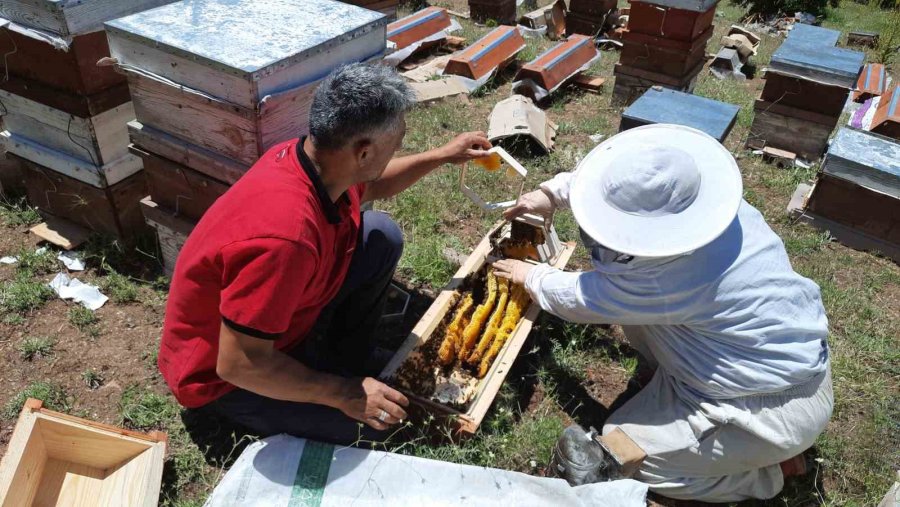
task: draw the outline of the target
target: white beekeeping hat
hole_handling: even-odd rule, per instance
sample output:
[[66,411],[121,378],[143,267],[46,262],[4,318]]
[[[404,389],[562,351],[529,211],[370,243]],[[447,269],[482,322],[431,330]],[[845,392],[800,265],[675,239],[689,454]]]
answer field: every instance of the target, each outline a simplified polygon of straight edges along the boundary
[[663,257],[691,252],[709,243],[723,233],[736,216],[742,197],[742,181],[738,166],[732,155],[715,139],[699,130],[677,125],[655,124],[628,130],[609,139],[596,147],[578,165],[570,194],[570,204],[579,226],[592,238],[609,249],[630,255],[645,257]]

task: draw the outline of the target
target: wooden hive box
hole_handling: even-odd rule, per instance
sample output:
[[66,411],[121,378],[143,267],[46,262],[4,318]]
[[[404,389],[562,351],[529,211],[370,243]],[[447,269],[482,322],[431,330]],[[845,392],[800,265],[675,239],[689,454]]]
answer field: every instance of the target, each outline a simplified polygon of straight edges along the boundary
[[[541,311],[537,303],[531,302],[515,330],[503,347],[486,376],[480,380],[473,398],[462,411],[436,402],[422,396],[406,393],[412,401],[430,411],[444,416],[455,416],[455,423],[461,433],[470,435],[475,433],[488,411]],[[483,239],[454,275],[451,281],[441,292],[420,320],[392,359],[378,377],[388,382],[415,350],[431,340],[440,340],[435,331],[453,307],[454,292],[458,290],[469,275],[477,273],[489,265],[492,248],[491,238],[504,225],[500,222]],[[553,264],[556,268],[564,268],[574,251],[575,243],[568,243]]]
[[784,44],[797,44],[818,47],[835,47],[841,36],[840,31],[802,23],[795,23],[788,34]]
[[131,102],[126,102],[94,116],[81,117],[0,89],[0,100],[6,108],[3,118],[4,126],[8,131],[59,152],[93,165],[102,165],[110,163],[127,154],[128,136],[125,125],[134,118],[134,110]]
[[[828,86],[835,86],[850,90],[855,86],[863,65],[865,54],[861,52],[819,44],[810,40],[805,36],[796,39],[793,30],[788,38],[773,54],[769,64],[767,72],[816,82]],[[816,32],[810,32],[810,39]],[[798,32],[802,34],[808,32]],[[823,37],[829,35],[825,33]]]
[[606,14],[615,8],[618,3],[614,0],[570,0],[569,7],[570,12],[598,19],[602,22]]
[[666,123],[682,125],[703,131],[723,143],[736,122],[739,106],[660,87],[655,87],[649,89],[636,101],[623,112],[619,132],[649,124]]
[[627,30],[623,33],[623,42],[619,62],[624,65],[629,67],[658,73],[677,78],[681,77],[689,73],[705,61],[706,53],[706,46],[713,33],[713,27],[709,27],[705,32],[692,41],[680,41],[634,32]]
[[126,81],[105,90],[90,95],[86,95],[67,92],[51,87],[41,82],[19,77],[0,82],[0,89],[27,99],[81,118],[96,116],[130,101],[130,96]]
[[391,18],[395,18],[396,17],[399,0],[340,0],[342,2],[366,8],[370,10],[379,12]]
[[715,16],[715,7],[719,0],[654,0],[649,2],[634,0],[630,0],[630,12],[628,22],[629,31],[681,41],[693,41],[710,28]]
[[583,35],[571,35],[566,42],[560,42],[521,68],[516,76],[516,80],[530,79],[546,90],[550,91],[554,90],[577,74],[581,68],[596,58],[599,54],[591,37]]
[[233,184],[249,170],[251,164],[243,164],[217,153],[180,139],[136,121],[128,122],[128,131],[131,142],[147,151],[198,172],[229,185]]
[[762,145],[789,151],[797,155],[812,161],[818,160],[825,153],[830,135],[836,125],[838,118],[765,101],[759,98],[754,105],[755,114],[747,144],[753,146]]
[[895,85],[882,96],[872,121],[871,131],[900,141],[900,87]]
[[133,13],[153,8],[170,2],[173,0],[5,0],[0,6],[0,16],[22,26],[33,28],[65,38],[93,32],[103,32],[103,22]]
[[131,145],[130,150],[142,158],[149,192],[153,201],[162,207],[172,211],[175,216],[197,222],[214,202],[229,189],[229,185],[177,163],[147,151],[143,147]]
[[785,74],[769,69],[764,76],[765,84],[761,94],[761,99],[767,101],[830,116],[839,117],[847,101],[850,90],[843,86],[831,85],[791,75]]
[[4,26],[0,31],[0,53],[7,55],[6,60],[6,69],[10,75],[10,80],[23,78],[36,81],[66,92],[84,95],[91,95],[125,82],[125,78],[117,73],[113,68],[97,66],[97,61],[110,55],[106,36],[103,30],[87,34],[76,36],[67,47],[58,47],[44,41]]
[[[143,124],[246,164],[253,164],[270,146],[305,133],[308,123],[308,108],[318,82],[334,69],[343,64],[380,58],[384,54],[387,18],[377,12],[329,0],[194,0],[180,2],[106,23],[111,53],[128,77],[137,118]],[[277,19],[291,19],[291,23],[272,23]]]
[[96,232],[124,239],[130,239],[142,233],[145,229],[138,205],[138,200],[146,194],[146,180],[143,172],[135,173],[113,184],[100,188],[85,183],[33,162],[19,158],[23,166],[23,176],[26,186],[29,202],[43,215],[62,218]]
[[488,75],[497,69],[512,61],[515,57],[525,46],[525,41],[518,29],[510,26],[499,26],[467,48],[453,55],[444,70],[445,74],[457,75],[476,80]]
[[398,50],[402,49],[449,28],[451,24],[451,19],[446,9],[435,7],[429,7],[389,24],[387,28],[387,39],[395,44]]
[[10,507],[43,506],[47,505],[152,507],[157,505],[160,489],[167,442],[166,435],[157,431],[147,434],[124,430],[44,409],[40,400],[28,399],[20,414],[14,431],[0,466],[0,506]]
[[613,101],[619,104],[628,105],[642,95],[649,89],[655,86],[660,86],[692,94],[698,76],[703,67],[702,61],[695,68],[682,77],[673,77],[661,73],[644,70],[617,63],[614,67],[615,82],[613,92]]
[[197,222],[176,216],[171,211],[159,207],[148,195],[140,201],[140,209],[147,224],[156,230],[157,234],[163,270],[168,277],[174,273],[177,258],[187,239]]
[[852,94],[852,97],[855,102],[862,103],[869,99],[883,94],[887,85],[887,77],[884,65],[879,63],[869,63],[863,69],[857,82],[855,89]]
[[516,26],[516,0],[468,0],[469,11],[472,19],[481,23],[485,23],[491,20],[499,24]]
[[587,15],[581,14],[574,12],[567,12],[565,19],[566,35],[571,36],[577,34],[588,35],[586,36],[597,37],[603,30],[604,17],[597,18]]

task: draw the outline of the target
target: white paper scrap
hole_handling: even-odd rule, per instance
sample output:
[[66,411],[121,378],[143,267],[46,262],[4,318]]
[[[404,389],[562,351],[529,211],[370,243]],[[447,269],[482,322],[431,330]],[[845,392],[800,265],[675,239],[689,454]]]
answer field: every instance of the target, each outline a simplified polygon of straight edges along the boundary
[[48,284],[61,299],[71,299],[75,302],[80,303],[87,308],[94,311],[103,306],[109,299],[101,293],[98,287],[88,284],[83,283],[76,278],[70,278],[64,273],[60,273]]
[[14,264],[18,262],[18,258],[14,256],[5,256],[1,258],[0,259],[0,264],[5,264],[9,265]]
[[60,261],[65,265],[68,270],[73,271],[83,271],[85,268],[83,261],[77,257],[75,253],[70,251],[64,251],[59,254],[57,258]]

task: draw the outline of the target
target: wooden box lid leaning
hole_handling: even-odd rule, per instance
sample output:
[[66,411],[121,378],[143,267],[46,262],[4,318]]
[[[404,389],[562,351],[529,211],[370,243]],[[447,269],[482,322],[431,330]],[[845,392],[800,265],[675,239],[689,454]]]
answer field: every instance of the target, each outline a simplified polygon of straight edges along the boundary
[[591,37],[583,35],[572,35],[564,42],[560,42],[521,68],[517,75],[515,80],[530,79],[546,90],[553,90],[576,74],[580,69],[598,56],[598,52]]
[[723,142],[735,124],[739,110],[739,106],[660,87],[654,87],[649,89],[637,100],[623,112],[619,132],[647,124],[668,123],[682,125],[700,130]]
[[166,434],[156,431],[146,434],[114,427],[44,409],[40,400],[28,399],[20,414],[6,452],[0,465],[0,499],[8,506],[43,505],[114,505],[140,507],[152,507],[157,505],[161,484],[167,441]]
[[869,99],[883,94],[887,86],[886,79],[886,71],[884,65],[879,63],[869,63],[863,69],[857,82],[855,90],[853,92],[853,99],[855,102],[862,103]]
[[878,106],[876,110],[870,131],[892,138],[896,140],[900,140],[900,86],[894,85],[889,91],[882,95]]
[[517,53],[525,47],[525,41],[518,29],[510,26],[499,26],[467,48],[453,55],[448,62],[444,72],[448,74],[457,75],[477,80],[487,75],[513,60]]
[[387,39],[395,44],[397,50],[402,49],[451,27],[451,19],[446,9],[435,7],[429,7],[389,24],[387,28]]

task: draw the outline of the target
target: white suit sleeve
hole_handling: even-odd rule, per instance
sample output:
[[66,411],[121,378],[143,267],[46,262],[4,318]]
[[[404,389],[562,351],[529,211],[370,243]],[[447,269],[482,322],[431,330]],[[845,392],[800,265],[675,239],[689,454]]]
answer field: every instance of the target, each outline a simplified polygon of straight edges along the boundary
[[627,280],[620,277],[611,277],[595,271],[583,272],[564,272],[546,265],[539,265],[531,270],[525,284],[527,291],[543,310],[570,322],[579,323],[638,325],[667,324],[681,324],[684,307],[690,305],[690,301],[666,296],[654,279],[645,277]]
[[557,208],[566,209],[570,207],[569,197],[570,191],[570,186],[574,180],[574,173],[567,172],[558,174],[553,178],[541,184],[540,188],[549,194]]

